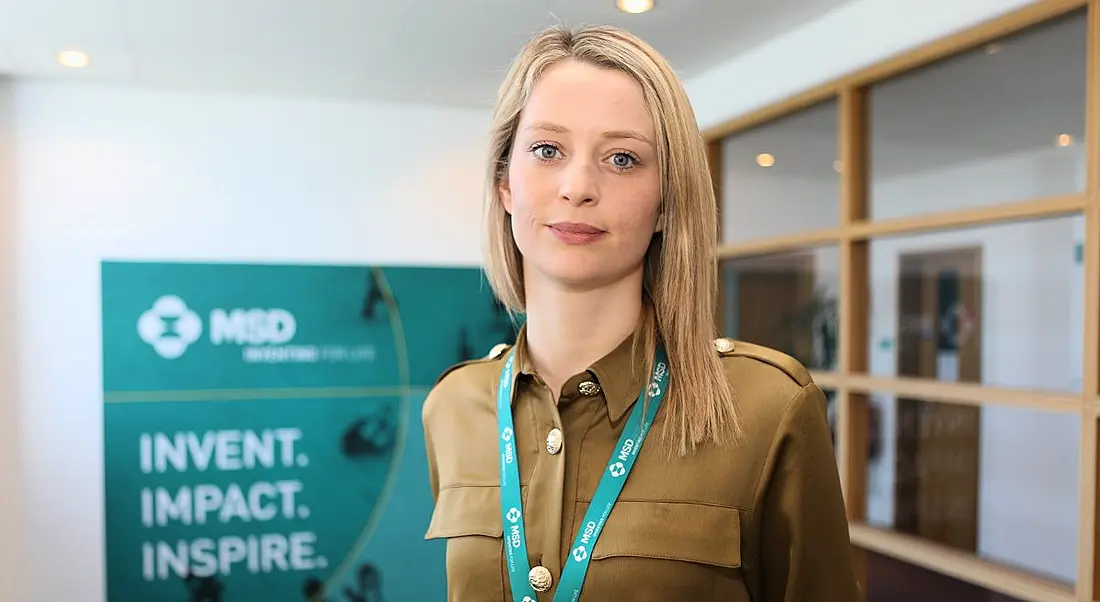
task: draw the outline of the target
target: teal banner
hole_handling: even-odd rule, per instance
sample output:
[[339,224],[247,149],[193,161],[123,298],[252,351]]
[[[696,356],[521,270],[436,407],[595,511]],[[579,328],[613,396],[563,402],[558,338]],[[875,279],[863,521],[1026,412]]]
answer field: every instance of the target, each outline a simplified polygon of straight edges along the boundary
[[448,365],[486,354],[495,343],[514,341],[515,325],[495,301],[480,269],[404,267],[103,262],[102,266],[106,574],[107,602],[368,602],[446,599],[443,543],[423,540],[432,509],[420,415],[423,397]]

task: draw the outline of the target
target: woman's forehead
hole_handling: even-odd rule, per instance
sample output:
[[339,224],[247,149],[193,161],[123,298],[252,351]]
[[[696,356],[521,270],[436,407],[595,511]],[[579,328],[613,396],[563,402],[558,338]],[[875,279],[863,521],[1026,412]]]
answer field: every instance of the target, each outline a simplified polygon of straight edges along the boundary
[[589,133],[599,131],[600,135],[612,135],[633,132],[646,141],[654,140],[654,126],[641,86],[629,75],[623,72],[571,61],[548,68],[536,82],[521,115],[521,128],[539,127]]

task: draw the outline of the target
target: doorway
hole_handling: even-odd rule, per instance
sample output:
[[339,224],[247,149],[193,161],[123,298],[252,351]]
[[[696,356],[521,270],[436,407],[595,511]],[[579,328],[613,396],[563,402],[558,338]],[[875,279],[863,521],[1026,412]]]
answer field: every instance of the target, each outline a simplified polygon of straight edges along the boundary
[[781,351],[798,359],[808,366],[812,365],[814,342],[813,306],[815,282],[815,259],[812,253],[799,252],[767,257],[743,259],[730,266],[733,283],[732,292],[736,312],[730,319],[735,338]]
[[[939,403],[898,397],[896,427],[895,530],[972,553],[977,551],[981,412],[980,406]],[[964,247],[901,254],[898,287],[898,337],[897,376],[942,381],[977,383],[981,381],[981,247]]]

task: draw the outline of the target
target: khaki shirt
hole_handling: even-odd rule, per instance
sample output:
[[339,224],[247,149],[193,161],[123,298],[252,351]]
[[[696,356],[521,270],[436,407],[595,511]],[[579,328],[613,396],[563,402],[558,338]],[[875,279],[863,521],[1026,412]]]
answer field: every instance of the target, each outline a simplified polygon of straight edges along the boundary
[[[823,393],[793,358],[760,346],[725,340],[721,353],[735,392],[746,437],[736,450],[702,446],[687,458],[669,453],[657,431],[648,438],[594,548],[580,600],[589,601],[855,602],[863,599],[854,574],[852,552]],[[504,359],[513,352],[516,372],[513,412],[530,565],[547,567],[554,580],[550,590],[538,595],[539,602],[552,601],[564,563],[628,415],[648,375],[633,370],[632,338],[565,384],[559,402],[524,361],[522,330],[516,347],[447,370],[430,393],[422,410],[430,481],[436,505],[425,538],[445,539],[449,602],[512,601],[503,545],[499,479],[500,469],[495,395]],[[661,428],[662,413],[658,413],[653,431]]]

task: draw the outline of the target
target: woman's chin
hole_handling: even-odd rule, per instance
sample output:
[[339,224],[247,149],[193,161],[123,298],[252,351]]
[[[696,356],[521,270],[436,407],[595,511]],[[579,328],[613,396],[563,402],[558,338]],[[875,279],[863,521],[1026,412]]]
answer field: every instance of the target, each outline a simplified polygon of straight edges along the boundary
[[603,265],[572,261],[546,267],[537,271],[541,272],[541,278],[557,287],[575,290],[588,290],[606,286],[622,278],[622,276],[617,277],[614,271]]

